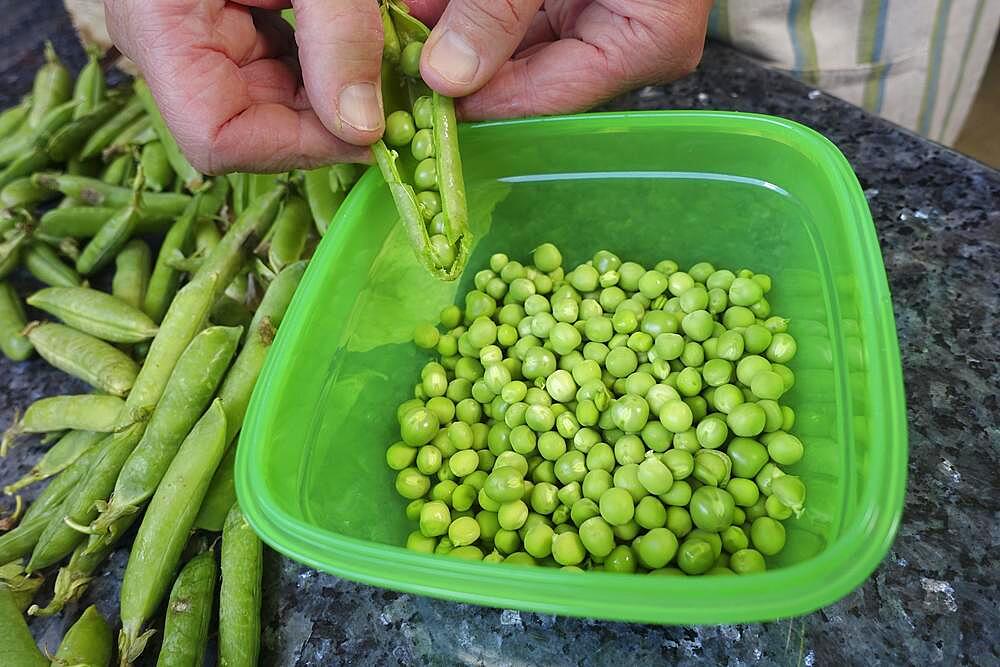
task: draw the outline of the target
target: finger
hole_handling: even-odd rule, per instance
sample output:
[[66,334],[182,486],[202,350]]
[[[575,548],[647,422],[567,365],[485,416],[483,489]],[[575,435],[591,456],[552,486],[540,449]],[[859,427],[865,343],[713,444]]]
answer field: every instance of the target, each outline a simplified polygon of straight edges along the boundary
[[445,10],[449,0],[405,0],[405,3],[412,15],[428,26],[432,26],[436,24]]
[[456,97],[467,95],[483,87],[510,57],[522,40],[543,0],[454,0],[449,3],[425,45],[421,65],[421,74],[427,85],[443,94]]
[[252,103],[269,103],[280,104],[296,110],[303,110],[311,108],[296,65],[285,60],[266,59],[259,60],[240,68],[240,75],[245,81],[249,98]]
[[358,145],[368,145],[379,139],[384,128],[379,80],[383,37],[381,20],[377,4],[369,0],[294,0],[297,25],[296,35],[305,87],[318,117],[331,132],[347,142]]
[[537,45],[551,42],[556,40],[558,36],[554,31],[549,21],[549,17],[544,9],[536,13],[524,36],[515,51],[515,57],[522,57],[525,51]]

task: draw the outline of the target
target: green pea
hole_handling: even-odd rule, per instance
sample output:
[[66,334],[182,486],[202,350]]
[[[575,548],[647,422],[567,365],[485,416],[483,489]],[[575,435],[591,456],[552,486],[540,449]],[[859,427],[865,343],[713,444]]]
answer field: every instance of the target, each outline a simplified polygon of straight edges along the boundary
[[556,370],[556,362],[555,355],[550,351],[541,347],[533,347],[526,352],[522,368],[522,373],[526,379],[533,380],[540,378],[545,378]]
[[640,483],[650,494],[657,495],[666,493],[672,485],[674,480],[670,469],[658,458],[654,456],[646,457],[638,467],[638,479]]
[[635,572],[637,568],[637,559],[635,553],[632,548],[627,545],[619,545],[612,550],[605,558],[603,567],[606,572],[626,573],[630,574]]
[[560,482],[564,484],[568,484],[572,482],[581,482],[588,472],[586,466],[584,453],[576,450],[570,450],[558,458],[555,463],[555,473]]
[[773,479],[771,483],[771,488],[772,494],[768,501],[775,498],[792,511],[797,517],[802,513],[806,492],[805,486],[799,477],[792,475],[783,475]]
[[766,421],[766,416],[762,408],[754,403],[742,403],[731,410],[727,416],[726,422],[730,430],[739,437],[754,437],[762,432]]
[[600,498],[598,504],[601,515],[607,523],[613,526],[620,525],[632,520],[635,509],[633,497],[626,489],[615,487],[605,492]]
[[660,527],[652,529],[641,538],[637,549],[637,553],[640,564],[647,568],[654,569],[663,567],[672,560],[678,551],[678,541],[676,537],[670,530]]
[[722,322],[725,328],[730,330],[750,326],[756,322],[756,317],[751,310],[743,306],[731,305],[723,314],[723,318]]
[[687,430],[691,428],[694,418],[691,408],[687,404],[680,400],[673,400],[667,402],[663,407],[658,415],[661,422],[668,430],[674,433],[679,433]]
[[402,439],[408,445],[418,447],[431,441],[440,428],[440,423],[436,414],[427,408],[419,407],[410,410],[403,415],[400,421],[400,428]]
[[795,436],[782,431],[779,431],[772,434],[768,434],[765,440],[767,451],[771,458],[777,463],[783,465],[793,465],[802,459],[804,448],[801,441]]
[[730,302],[738,306],[749,306],[760,300],[763,296],[764,292],[760,285],[751,279],[739,277],[734,279],[729,288],[728,294]]
[[408,446],[401,442],[397,442],[389,447],[386,452],[386,460],[389,467],[394,470],[402,470],[412,465],[417,457],[417,450]]
[[772,556],[780,552],[785,544],[785,530],[783,525],[770,517],[765,516],[755,519],[751,525],[750,536],[753,547],[763,555]]
[[687,478],[692,474],[694,467],[694,458],[690,452],[679,449],[671,449],[660,455],[660,459],[669,469],[674,480],[683,480]]
[[552,545],[556,536],[552,528],[544,523],[538,523],[530,528],[524,535],[524,548],[527,553],[536,558],[547,558],[552,552]]
[[669,506],[686,507],[690,501],[692,493],[692,488],[687,480],[675,480],[670,489],[664,494],[658,496],[663,503]]
[[712,396],[713,404],[716,410],[727,415],[733,411],[736,407],[744,403],[744,397],[742,392],[739,388],[732,384],[718,386]]
[[732,463],[727,454],[719,450],[701,449],[694,456],[694,468],[692,473],[695,478],[704,484],[714,486],[722,486],[731,478]]
[[552,555],[556,562],[562,565],[575,565],[581,562],[586,558],[587,552],[579,535],[575,532],[570,531],[555,535],[552,541]]
[[703,447],[711,449],[715,449],[721,446],[726,440],[728,436],[728,428],[725,421],[721,418],[715,417],[709,417],[701,420],[696,428],[696,434],[699,444]]
[[755,549],[743,548],[733,553],[730,558],[730,567],[736,574],[741,575],[752,574],[765,571],[766,567],[763,555]]
[[726,489],[733,498],[736,505],[745,507],[749,507],[755,504],[760,497],[759,490],[756,485],[751,479],[737,477],[730,480],[726,487]]
[[494,537],[494,544],[499,551],[503,553],[511,554],[517,551],[521,546],[521,540],[517,532],[514,530],[500,528],[496,533]]
[[696,310],[685,315],[681,322],[681,326],[685,333],[694,341],[702,341],[707,339],[712,336],[714,320],[711,314],[705,310]]
[[498,519],[501,527],[506,530],[516,530],[523,526],[528,517],[529,510],[526,504],[522,500],[518,499],[510,502],[502,503],[498,511]]
[[692,521],[700,529],[712,532],[719,532],[731,525],[733,512],[735,505],[732,495],[726,491],[713,486],[701,486],[692,495],[689,510]]
[[763,326],[769,330],[772,334],[781,333],[786,333],[789,325],[789,320],[778,316],[768,317]]
[[403,48],[400,57],[400,70],[407,76],[415,78],[420,78],[420,60],[424,43],[419,41],[412,41]]
[[[777,496],[772,494],[771,496],[767,497],[764,504],[766,513],[769,517],[779,521],[788,519],[793,515],[793,511],[783,503]],[[778,479],[784,479],[783,477]]]
[[436,447],[432,445],[427,445],[420,448],[416,456],[416,466],[419,471],[425,475],[433,475],[441,468],[443,459],[442,452]]
[[695,286],[695,280],[686,272],[677,271],[671,274],[668,278],[668,287],[669,291],[673,296],[678,297],[686,291]]
[[474,517],[461,517],[452,521],[447,531],[448,536],[454,546],[458,547],[470,545],[477,541],[480,536],[480,526]]
[[711,544],[704,539],[688,537],[679,547],[676,555],[678,567],[687,574],[691,575],[702,574],[708,571],[713,566],[715,559]]
[[706,384],[712,387],[718,387],[730,382],[733,376],[734,370],[732,362],[721,358],[717,358],[705,362],[702,374],[704,380]]
[[611,473],[602,469],[597,469],[589,471],[583,480],[582,489],[582,493],[586,497],[596,501],[609,489],[613,487],[613,479]]
[[[473,486],[467,483],[463,483],[454,487],[450,497],[451,505],[455,510],[462,511],[470,510],[475,502],[479,491]],[[453,535],[452,539],[454,543]]]
[[413,140],[416,130],[414,125],[413,118],[409,112],[404,110],[399,110],[390,114],[386,119],[384,139],[388,145],[395,147],[403,146],[408,144]]
[[787,364],[794,357],[797,350],[797,345],[795,340],[790,334],[784,333],[775,333],[767,349],[766,354],[767,358],[774,363]]
[[502,467],[493,470],[486,479],[483,490],[491,499],[498,503],[507,503],[521,498],[524,493],[524,479],[521,471],[513,467]]
[[433,500],[424,504],[421,510],[419,522],[420,532],[427,537],[436,537],[446,534],[451,523],[451,518],[450,511],[447,505],[441,501]]

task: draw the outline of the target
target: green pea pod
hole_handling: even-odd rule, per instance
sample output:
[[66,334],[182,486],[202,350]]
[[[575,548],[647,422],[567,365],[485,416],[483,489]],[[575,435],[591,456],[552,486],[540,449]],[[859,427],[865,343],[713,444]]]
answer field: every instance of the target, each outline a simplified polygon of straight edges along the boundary
[[0,561],[7,562],[30,555],[35,547],[41,534],[48,525],[58,516],[59,504],[47,512],[39,515],[30,520],[23,518],[18,526],[0,536]]
[[211,400],[230,362],[241,337],[242,329],[216,326],[204,330],[194,338],[177,363],[164,391],[163,396],[152,415],[142,440],[125,462],[108,501],[100,504],[100,516],[90,526],[92,548],[97,548],[98,538],[116,539],[123,531],[118,521],[137,512],[153,494],[186,436]]
[[43,583],[43,578],[39,576],[33,576],[25,574],[22,562],[18,560],[0,566],[0,588],[6,588],[11,592],[16,606],[22,614],[30,605],[33,598]]
[[203,664],[207,643],[216,579],[215,554],[211,551],[207,551],[193,558],[184,565],[172,587],[167,605],[162,644],[157,661],[157,667],[196,667]]
[[[124,401],[120,397],[103,394],[56,395],[35,400],[27,409],[17,424],[18,431],[26,433],[42,433],[71,430],[92,431],[103,433],[112,432],[117,417],[124,405]],[[62,439],[67,440],[68,436]]]
[[[100,102],[84,114],[78,115],[50,135],[45,144],[46,151],[53,160],[60,161],[65,161],[73,157],[98,128],[122,108],[124,101],[119,95]],[[73,109],[75,115],[82,107],[79,102]]]
[[7,282],[0,282],[0,349],[7,358],[13,361],[22,361],[30,357],[33,351],[33,347],[27,337],[22,334],[26,322],[22,305],[17,294]]
[[400,59],[401,49],[400,39],[398,35],[387,3],[381,1],[379,7],[383,30],[383,44],[382,59],[392,63],[398,63]]
[[348,192],[358,180],[363,172],[364,166],[352,163],[342,163],[332,165],[329,170],[329,180],[331,190],[336,191]]
[[29,485],[56,475],[70,467],[106,437],[104,433],[92,431],[72,431],[60,439],[56,444],[52,446],[26,474],[16,481],[4,487],[4,492],[10,495]]
[[0,586],[0,647],[2,647],[4,664],[19,667],[49,667],[49,662],[37,647],[21,612],[16,605],[13,594],[8,588]]
[[225,205],[230,191],[230,183],[225,177],[219,177],[210,181],[208,185],[198,193],[202,195],[197,210],[197,215],[199,220],[216,219]]
[[[148,244],[140,239],[133,239],[127,243],[115,259],[115,272],[112,283],[112,294],[119,299],[141,312],[150,277],[151,267],[151,251]],[[143,312],[144,319],[149,319]],[[150,320],[150,324],[156,325]]]
[[136,230],[141,214],[144,173],[140,167],[133,184],[133,196],[129,204],[109,220],[84,248],[76,262],[76,269],[83,275],[92,274],[107,265],[126,244]]
[[212,219],[203,218],[195,227],[194,234],[194,247],[196,252],[203,256],[207,256],[220,242],[222,237],[215,223]]
[[[66,164],[66,173],[72,175],[79,175],[89,177],[96,177],[100,175],[102,163],[99,159],[90,159],[84,160],[75,155],[69,157]],[[61,207],[74,206],[79,206],[79,203],[67,197],[60,205]]]
[[100,180],[111,185],[120,185],[127,180],[134,171],[135,159],[130,153],[125,153],[115,157],[109,162],[100,175]]
[[[155,321],[160,321],[177,291],[182,272],[174,268],[169,261],[175,252],[182,254],[190,249],[193,229],[197,218],[196,214],[202,194],[199,194],[185,212],[169,230],[162,244],[144,297],[143,308],[147,315]],[[216,180],[226,182],[221,179]]]
[[298,196],[292,195],[286,201],[275,221],[268,249],[268,261],[271,268],[276,272],[300,259],[305,248],[311,220],[309,208],[305,200]]
[[[132,142],[134,146],[144,146],[150,143],[159,141],[158,137],[155,130],[151,124],[135,136]],[[178,187],[173,191],[181,191]]]
[[74,119],[82,118],[94,110],[105,99],[106,91],[106,82],[100,62],[100,52],[96,45],[87,45],[86,50],[88,57],[88,63],[81,69],[74,86],[73,99],[78,103]]
[[261,541],[247,522],[238,505],[234,504],[227,517],[223,528],[221,552],[221,571],[222,579],[219,597],[219,664],[228,667],[257,665],[261,635],[260,626],[261,588],[263,550]]
[[120,132],[101,153],[102,157],[106,160],[113,156],[117,156],[123,154],[131,153],[133,147],[138,144],[138,140],[144,132],[151,128],[151,121],[148,116],[140,116],[133,121]]
[[232,189],[232,214],[236,217],[240,216],[248,204],[247,197],[247,191],[248,185],[247,181],[248,175],[243,173],[235,172],[226,175],[226,177]]
[[120,598],[120,614],[123,627],[119,639],[119,652],[128,663],[133,663],[142,651],[150,633],[142,631],[164,598],[210,481],[225,452],[226,441],[226,417],[220,401],[216,400],[201,418],[182,444],[151,500],[138,530],[123,577]]
[[86,609],[80,617],[67,632],[60,643],[52,663],[59,666],[82,665],[97,667],[107,667],[112,659],[114,647],[112,630],[106,620],[93,605]]
[[46,167],[50,163],[50,159],[44,150],[39,148],[28,148],[15,159],[0,172],[0,188],[4,187],[8,184],[20,178],[31,175],[37,171]]
[[28,304],[57,317],[70,326],[103,340],[116,343],[137,343],[151,338],[157,333],[157,326],[144,312],[116,297],[87,287],[51,287],[38,291],[27,299]]
[[125,396],[131,389],[139,370],[135,362],[122,352],[104,341],[61,324],[43,323],[30,328],[27,332],[28,338],[39,354],[51,365],[86,382],[99,390],[118,396]]
[[32,145],[37,148],[45,149],[50,139],[64,127],[72,121],[74,112],[78,102],[74,100],[70,100],[55,107],[49,111],[43,119],[41,123],[34,131],[32,137]]
[[[99,180],[85,177],[53,173],[41,173],[33,175],[34,183],[58,191],[88,205],[114,208],[118,209],[129,205],[133,198],[132,190],[125,187],[110,185]],[[142,200],[143,206],[142,219],[161,221],[172,221],[182,213],[192,199],[187,195],[176,193],[144,193]]]
[[[94,236],[106,222],[118,212],[117,208],[70,205],[47,211],[39,220],[36,234],[42,234],[57,238],[89,238]],[[172,221],[166,217],[150,218],[143,210],[136,228],[136,234],[155,234],[167,232]],[[145,194],[144,199],[148,198],[151,194]]]
[[21,525],[42,518],[50,517],[60,506],[70,492],[89,470],[98,456],[99,448],[95,445],[87,450],[65,469],[54,477],[31,504],[26,511]]
[[46,41],[45,48],[46,63],[36,72],[32,93],[32,104],[27,120],[28,127],[32,129],[39,127],[48,112],[53,108],[69,100],[72,94],[72,83],[70,74],[58,57],[51,43]]
[[10,182],[0,190],[0,205],[5,208],[30,207],[53,198],[56,194],[33,183],[29,177],[22,177]]
[[332,179],[330,175],[331,171],[330,166],[303,172],[303,187],[317,232],[321,235],[325,234],[333,218],[347,194],[345,190],[333,190],[330,185]]
[[46,243],[35,242],[27,244],[23,252],[23,259],[25,267],[36,279],[45,284],[55,287],[75,287],[81,284],[81,279],[73,267],[66,265],[52,249]]
[[166,150],[161,141],[152,141],[143,145],[140,161],[147,176],[147,185],[151,190],[158,192],[168,189],[174,181],[175,173],[167,157]]
[[[382,139],[372,147],[378,165],[389,186],[403,224],[418,257],[431,273],[445,280],[453,280],[460,275],[470,251],[471,243],[453,100],[429,89],[421,80],[401,73],[402,63],[384,59],[382,77],[385,113],[413,110],[417,126],[431,131],[433,148],[418,165],[410,150],[392,151]],[[413,43],[423,43],[429,35],[429,29],[412,16],[402,3],[391,1],[385,3],[403,49]],[[418,187],[439,195],[443,229],[430,233],[417,196]]]
[[253,314],[248,307],[241,302],[237,301],[224,294],[216,303],[214,307],[210,318],[213,323],[220,325],[232,327],[245,327],[251,319]]
[[164,389],[181,355],[195,336],[203,327],[216,297],[219,274],[209,273],[196,278],[182,288],[171,303],[161,323],[159,331],[152,341],[144,363],[127,399],[127,409],[123,414],[123,426],[128,424],[132,413],[151,413],[163,395]]
[[93,133],[87,140],[80,151],[80,157],[84,159],[99,157],[103,150],[108,147],[115,138],[145,113],[141,100],[133,96],[128,101],[121,109],[99,127]]
[[246,248],[253,248],[258,240],[264,237],[273,223],[279,207],[287,193],[287,186],[283,183],[275,183],[271,189],[254,200],[250,204],[231,226],[218,244],[206,258],[193,279],[210,274],[218,274],[217,299],[244,265],[247,255]]
[[145,81],[141,79],[137,79],[134,84],[135,91],[151,121],[153,127],[165,150],[168,161],[178,176],[182,180],[189,191],[196,192],[204,186],[204,177],[188,161],[179,148],[173,136],[167,127],[165,122]]
[[229,447],[224,458],[220,463],[213,477],[194,524],[194,528],[215,532],[222,532],[228,512],[236,501],[235,486],[235,473],[234,469],[237,447]]
[[31,98],[26,96],[20,103],[1,112],[0,113],[0,141],[13,135],[20,129],[27,119],[30,108]]

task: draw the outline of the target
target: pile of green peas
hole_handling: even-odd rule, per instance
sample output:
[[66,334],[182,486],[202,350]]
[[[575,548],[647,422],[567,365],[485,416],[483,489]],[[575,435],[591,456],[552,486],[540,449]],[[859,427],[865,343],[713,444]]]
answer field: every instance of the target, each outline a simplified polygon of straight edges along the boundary
[[413,396],[396,410],[402,439],[387,448],[387,464],[397,472],[395,487],[408,502],[406,516],[419,524],[405,542],[411,550],[479,560],[555,566],[565,569],[683,575],[756,573],[785,546],[784,520],[803,511],[806,490],[800,478],[781,470],[801,460],[804,444],[790,432],[796,415],[781,399],[795,382],[788,364],[797,350],[786,319],[772,315],[766,295],[771,289],[771,277],[744,269],[735,273],[703,261],[682,272],[675,261],[663,260],[650,269],[603,250],[567,273],[559,248],[547,242],[534,250],[528,267],[501,254],[492,255],[489,268],[478,272],[461,308],[449,305],[439,316],[444,333],[430,323],[416,327],[414,342],[439,356],[424,366]]

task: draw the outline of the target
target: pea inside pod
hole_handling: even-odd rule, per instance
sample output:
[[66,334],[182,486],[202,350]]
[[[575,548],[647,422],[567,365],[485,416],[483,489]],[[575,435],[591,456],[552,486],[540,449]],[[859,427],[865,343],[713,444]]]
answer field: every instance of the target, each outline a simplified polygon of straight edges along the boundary
[[430,89],[419,77],[419,54],[429,34],[428,28],[409,14],[405,5],[394,0],[384,0],[381,7],[387,44],[399,44],[402,50],[384,49],[382,74],[383,104],[387,114],[385,136],[372,146],[376,161],[388,184],[403,225],[418,257],[431,273],[445,280],[455,280],[461,273],[467,260],[472,240],[469,224],[453,100]]

